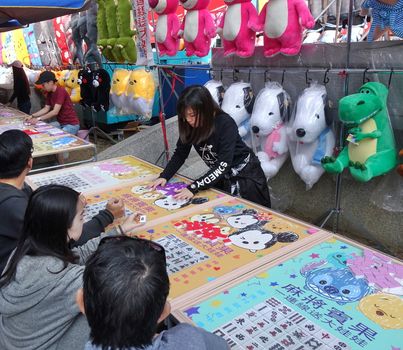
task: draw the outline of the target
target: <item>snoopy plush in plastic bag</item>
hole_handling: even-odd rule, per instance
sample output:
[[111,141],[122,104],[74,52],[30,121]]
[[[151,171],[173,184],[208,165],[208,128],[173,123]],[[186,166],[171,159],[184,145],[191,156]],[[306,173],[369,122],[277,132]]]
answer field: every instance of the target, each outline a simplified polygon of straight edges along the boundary
[[250,119],[255,99],[250,83],[241,82],[237,82],[232,84],[225,93],[221,108],[233,118],[237,124],[239,133],[245,143],[251,148]]
[[224,99],[225,88],[222,82],[213,79],[206,82],[204,85],[209,91],[213,98],[216,103],[220,106],[222,105],[223,97]]
[[254,150],[258,157],[265,175],[269,179],[276,175],[288,157],[287,131],[285,123],[289,118],[289,110],[291,101],[289,96],[280,84],[276,82],[268,82],[265,86],[259,93],[256,99],[250,121],[251,126]]
[[287,129],[288,144],[293,167],[296,172],[306,184],[309,190],[319,179],[324,171],[321,165],[321,160],[324,156],[328,156],[332,155],[335,144],[335,136],[330,126],[332,122],[329,113],[325,112],[327,104],[327,94],[325,86],[313,83],[310,87],[306,88],[300,96],[294,110],[293,115]]

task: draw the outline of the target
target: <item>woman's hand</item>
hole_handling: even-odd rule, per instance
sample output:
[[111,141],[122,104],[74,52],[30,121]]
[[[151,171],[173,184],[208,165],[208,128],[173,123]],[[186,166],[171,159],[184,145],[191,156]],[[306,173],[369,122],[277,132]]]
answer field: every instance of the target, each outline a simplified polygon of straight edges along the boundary
[[121,198],[113,198],[109,199],[106,205],[106,209],[109,210],[114,217],[114,219],[124,216],[125,212],[125,208],[124,203]]
[[140,220],[141,216],[145,214],[139,213],[134,213],[132,214],[126,218],[122,225],[120,225],[120,226],[122,230],[122,234],[129,236],[129,233],[136,228],[137,228],[144,225],[144,223],[141,223]]
[[167,184],[167,180],[163,178],[156,178],[158,179],[154,180],[150,186],[151,189],[154,190],[159,186],[163,187]]
[[175,194],[174,197],[175,199],[180,200],[187,200],[191,199],[194,195],[189,189],[185,188],[184,188],[180,190],[176,190],[177,192],[176,196]]

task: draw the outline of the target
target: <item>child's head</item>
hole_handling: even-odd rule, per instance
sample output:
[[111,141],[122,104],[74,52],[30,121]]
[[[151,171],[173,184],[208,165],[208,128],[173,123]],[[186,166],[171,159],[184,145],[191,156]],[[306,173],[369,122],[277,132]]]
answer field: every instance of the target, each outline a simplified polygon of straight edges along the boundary
[[32,160],[33,144],[31,139],[27,134],[20,130],[8,130],[0,135],[0,179],[11,179],[19,176],[26,170],[27,174],[32,167]]
[[[151,343],[159,322],[169,315],[170,309],[169,304],[166,300],[169,292],[169,280],[166,268],[165,252],[163,247],[151,241],[140,239],[139,238],[121,237],[107,237],[102,240],[98,249],[87,262],[84,274],[84,284],[83,297],[85,313],[91,329],[92,344],[113,350],[119,348],[141,347]],[[82,297],[78,295],[79,304]]]
[[178,99],[177,108],[179,131],[181,140],[186,143],[198,143],[208,138],[214,130],[214,116],[222,112],[220,108],[216,103],[206,87],[199,85],[194,85],[185,88]]

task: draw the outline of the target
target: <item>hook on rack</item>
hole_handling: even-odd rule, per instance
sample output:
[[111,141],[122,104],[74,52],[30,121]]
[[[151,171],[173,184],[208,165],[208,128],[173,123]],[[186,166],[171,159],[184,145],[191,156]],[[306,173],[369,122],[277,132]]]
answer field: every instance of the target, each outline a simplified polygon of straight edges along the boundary
[[394,75],[394,70],[392,67],[391,69],[388,81],[388,88],[389,90],[391,84],[393,73]]
[[324,77],[323,82],[325,86],[330,80],[328,76],[328,74],[330,70],[330,68],[327,68],[325,72],[325,73]]
[[285,76],[286,69],[283,69],[282,77],[281,81],[281,85],[283,85]]
[[305,73],[306,82],[306,86],[307,85],[309,86],[312,80],[309,76],[308,78],[309,69],[307,69]]
[[239,80],[238,75],[239,71],[238,69],[234,69],[233,72],[233,81],[235,82]]
[[270,75],[268,76],[269,69],[267,69],[266,71],[265,69],[264,76],[264,82],[271,81],[271,79]]
[[364,84],[370,81],[370,80],[366,75],[369,69],[368,67],[366,68],[365,69],[363,73],[363,84]]

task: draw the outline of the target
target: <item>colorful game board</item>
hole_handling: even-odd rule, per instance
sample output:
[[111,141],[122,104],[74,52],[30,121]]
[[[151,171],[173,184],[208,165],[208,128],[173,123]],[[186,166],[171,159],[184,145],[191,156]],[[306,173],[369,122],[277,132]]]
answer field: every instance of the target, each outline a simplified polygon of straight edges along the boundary
[[80,192],[91,193],[97,193],[100,189],[111,188],[121,186],[128,182],[143,182],[147,179],[156,178],[161,170],[157,167],[131,156],[125,156],[94,163],[90,163],[82,166],[28,176],[28,183],[34,188],[48,184],[60,184],[71,187]]
[[44,138],[40,137],[34,137],[33,140],[34,149],[33,158],[47,155],[60,153],[62,151],[70,151],[77,150],[83,148],[94,147],[93,145],[86,141],[73,135],[63,133],[62,135],[58,136]]
[[152,225],[152,220],[165,217],[184,209],[194,208],[197,209],[201,205],[227,196],[214,190],[203,191],[190,200],[177,200],[172,196],[177,193],[175,191],[183,188],[188,185],[177,178],[173,178],[165,187],[159,187],[154,191],[149,188],[150,181],[147,181],[133,185],[129,185],[115,189],[106,190],[100,193],[86,196],[87,202],[86,211],[90,211],[94,215],[101,209],[105,207],[106,201],[112,198],[122,198],[127,209],[131,212],[140,212],[146,214],[148,224]]
[[[136,233],[141,237],[151,239],[161,244],[166,248],[167,264],[170,272],[171,286],[170,296],[173,309],[181,302],[187,298],[189,293],[195,290],[210,290],[214,287],[233,279],[241,274],[271,261],[281,255],[317,240],[328,233],[298,221],[231,197],[225,197],[221,204],[207,207],[208,203],[195,207],[193,212],[174,220],[164,219],[162,223]],[[192,255],[192,251],[198,251],[203,259],[199,260]]]
[[191,322],[226,339],[232,349],[298,350],[403,350],[403,266],[401,262],[335,236],[314,245],[303,252],[279,261],[247,275],[209,295],[205,295],[183,306],[173,314],[181,321]]

